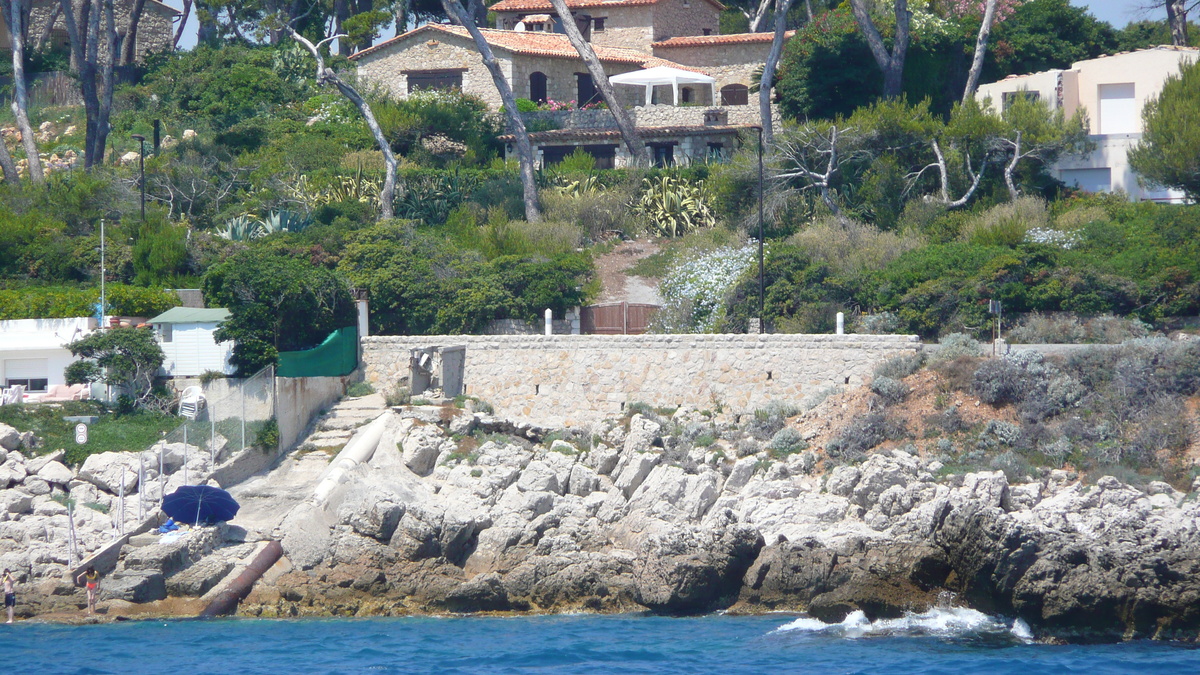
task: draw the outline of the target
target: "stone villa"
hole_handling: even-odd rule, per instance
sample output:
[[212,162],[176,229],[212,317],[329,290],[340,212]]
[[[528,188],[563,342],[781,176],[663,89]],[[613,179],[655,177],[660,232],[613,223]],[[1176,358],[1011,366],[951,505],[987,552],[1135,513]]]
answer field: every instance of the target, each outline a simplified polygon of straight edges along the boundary
[[[645,86],[613,85],[659,164],[682,163],[726,156],[738,145],[741,131],[760,122],[757,99],[749,90],[771,47],[771,33],[718,35],[718,18],[724,7],[715,0],[567,0],[580,31],[591,44],[609,77],[652,69],[706,82],[662,82]],[[568,40],[549,0],[502,0],[488,8],[495,17],[495,28],[482,30],[517,97],[556,107],[569,102],[572,109],[527,113],[526,118],[555,128],[530,134],[541,164],[552,164],[579,147],[595,156],[599,167],[621,166],[629,159],[609,111],[578,109],[601,101],[588,70]],[[362,79],[378,83],[400,99],[419,89],[459,89],[480,98],[498,111],[501,99],[465,27],[428,24],[352,55]]]
[[[137,29],[135,53],[139,62],[148,53],[158,52],[174,49],[174,23],[181,15],[180,11],[157,0],[146,0]],[[35,42],[44,34],[47,23],[53,21],[46,43],[47,47],[69,49],[69,40],[58,0],[33,0],[30,16],[28,32],[29,48],[33,48]],[[114,0],[115,25],[119,36],[123,39],[128,27],[129,16],[133,0]],[[0,50],[11,51],[11,37],[6,23],[0,17]],[[101,61],[106,58],[107,45],[101,41]],[[80,2],[73,3],[79,13]]]

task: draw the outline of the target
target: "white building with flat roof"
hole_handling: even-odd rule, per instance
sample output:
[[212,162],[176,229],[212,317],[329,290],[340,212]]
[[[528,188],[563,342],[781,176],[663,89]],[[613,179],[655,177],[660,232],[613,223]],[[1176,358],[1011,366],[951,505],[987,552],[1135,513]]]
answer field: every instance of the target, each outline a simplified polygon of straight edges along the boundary
[[1160,46],[1076,62],[1068,69],[1013,76],[997,82],[981,85],[975,95],[978,100],[990,99],[994,109],[1002,111],[1015,96],[1029,96],[1048,103],[1052,109],[1061,109],[1069,117],[1081,110],[1085,111],[1090,137],[1096,147],[1089,155],[1061,158],[1051,169],[1052,173],[1065,183],[1089,192],[1124,192],[1133,200],[1183,202],[1185,197],[1182,192],[1152,185],[1142,185],[1128,162],[1127,153],[1140,141],[1142,133],[1142,111],[1148,102],[1159,95],[1168,77],[1179,74],[1181,65],[1194,62],[1200,57],[1200,49],[1168,46]]
[[46,393],[51,386],[65,385],[64,369],[77,358],[65,346],[89,333],[96,328],[96,319],[89,317],[74,318],[8,320],[0,322],[0,381],[5,389],[16,385],[23,385],[27,394]]

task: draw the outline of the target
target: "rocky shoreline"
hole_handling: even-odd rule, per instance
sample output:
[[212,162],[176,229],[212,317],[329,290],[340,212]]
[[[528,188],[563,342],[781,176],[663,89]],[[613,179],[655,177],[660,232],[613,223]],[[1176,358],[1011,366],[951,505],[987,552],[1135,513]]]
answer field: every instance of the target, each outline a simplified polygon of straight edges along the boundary
[[[1200,547],[1196,540],[1200,500],[1157,481],[1139,489],[1108,476],[1086,485],[1072,471],[1044,469],[1011,484],[1001,471],[955,474],[908,446],[875,451],[858,464],[837,465],[821,448],[780,450],[779,433],[800,437],[829,418],[834,400],[789,421],[783,433],[761,422],[681,408],[668,418],[648,410],[581,429],[542,429],[447,406],[407,406],[388,410],[357,433],[304,495],[293,495],[274,529],[200,528],[172,546],[147,541],[123,550],[116,571],[102,587],[102,617],[83,619],[83,593],[67,580],[65,514],[54,494],[116,507],[125,456],[96,457],[74,472],[47,455],[32,461],[10,451],[2,464],[10,478],[0,522],[5,563],[21,573],[20,615],[65,622],[196,615],[224,579],[232,578],[268,540],[280,540],[284,556],[261,577],[236,612],[247,617],[372,616],[472,613],[650,612],[664,614],[798,612],[835,624],[858,610],[872,620],[923,612],[948,603],[1027,623],[1037,640],[1106,641],[1144,638],[1195,641],[1200,634]],[[76,507],[77,528],[111,529],[111,518]],[[209,469],[198,456],[188,466],[203,477]],[[173,460],[167,487],[182,479]],[[236,489],[254,492],[254,478]]]
[[1048,471],[1026,482],[1010,484],[1001,471],[951,475],[903,450],[878,451],[859,466],[837,466],[823,474],[813,451],[773,459],[766,446],[718,439],[683,453],[670,432],[715,422],[697,411],[680,410],[669,420],[640,415],[596,425],[581,436],[508,426],[509,438],[495,433],[506,422],[447,409],[399,409],[381,422],[386,427],[370,458],[347,471],[327,498],[307,501],[291,513],[280,528],[286,558],[256,586],[239,608],[239,615],[264,617],[397,615],[462,612],[650,612],[667,613],[798,611],[834,623],[859,609],[872,619],[928,610],[953,593],[957,603],[991,614],[1023,619],[1039,639],[1077,641],[1139,639],[1195,640],[1200,632],[1200,549],[1196,542],[1197,500],[1161,482],[1142,491],[1108,476],[1087,487],[1068,471]]

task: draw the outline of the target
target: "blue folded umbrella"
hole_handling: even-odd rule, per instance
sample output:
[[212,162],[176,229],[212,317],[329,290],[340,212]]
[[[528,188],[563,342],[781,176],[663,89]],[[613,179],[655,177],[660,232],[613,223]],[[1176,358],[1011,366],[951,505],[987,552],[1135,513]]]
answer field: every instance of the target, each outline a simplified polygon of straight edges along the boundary
[[211,524],[231,520],[237,513],[240,507],[234,498],[225,490],[204,485],[184,486],[164,498],[161,507],[164,513],[179,522],[193,525],[202,524]]

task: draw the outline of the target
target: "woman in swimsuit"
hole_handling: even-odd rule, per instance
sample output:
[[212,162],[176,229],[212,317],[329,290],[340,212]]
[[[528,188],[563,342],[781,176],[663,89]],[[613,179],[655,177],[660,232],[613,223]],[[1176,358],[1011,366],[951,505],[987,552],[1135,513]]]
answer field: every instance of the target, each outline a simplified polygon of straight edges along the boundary
[[88,608],[88,614],[90,615],[94,613],[98,583],[99,579],[99,573],[95,570],[93,566],[89,566],[86,571],[77,577],[77,583],[82,583],[86,578],[86,584]]
[[16,598],[15,597],[14,579],[9,569],[4,569],[2,577],[0,579],[3,583],[4,593],[4,602],[7,612],[7,623],[12,625]]

